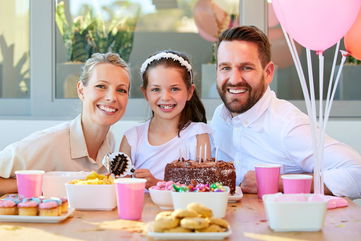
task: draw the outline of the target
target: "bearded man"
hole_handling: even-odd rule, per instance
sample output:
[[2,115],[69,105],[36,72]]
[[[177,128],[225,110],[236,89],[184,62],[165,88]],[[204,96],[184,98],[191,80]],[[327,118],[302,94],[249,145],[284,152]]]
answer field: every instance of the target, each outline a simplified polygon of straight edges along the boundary
[[[285,100],[278,99],[275,94],[269,87],[274,75],[274,65],[271,60],[270,45],[268,38],[262,31],[253,26],[241,26],[223,31],[219,39],[217,49],[217,88],[223,103],[215,110],[211,124],[213,129],[214,147],[218,148],[218,160],[233,161],[235,165],[237,174],[237,185],[241,186],[243,192],[256,194],[257,190],[254,167],[259,164],[278,164],[282,166],[281,173],[313,173],[315,161],[311,128],[309,118],[292,104]],[[361,155],[350,147],[331,138],[326,135],[324,147],[324,158],[322,162],[322,170],[324,177],[325,193],[353,198],[361,198]],[[280,181],[280,191],[282,191],[282,185]]]

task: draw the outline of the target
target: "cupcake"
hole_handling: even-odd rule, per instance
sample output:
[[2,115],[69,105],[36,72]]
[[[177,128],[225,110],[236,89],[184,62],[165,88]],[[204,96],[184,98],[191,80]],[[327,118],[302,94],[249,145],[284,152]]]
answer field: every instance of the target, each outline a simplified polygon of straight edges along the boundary
[[61,198],[62,203],[61,205],[61,209],[62,213],[67,213],[68,211],[68,202],[67,198]]
[[61,210],[58,202],[54,200],[50,199],[44,199],[43,202],[39,204],[39,216],[59,216],[60,211],[58,210]]
[[[60,216],[62,213],[62,200],[60,198],[56,197],[50,197],[52,198],[47,198],[43,200],[42,199],[42,203],[55,202],[57,204],[57,208],[56,209],[58,213],[57,212],[57,216]],[[49,216],[54,216],[52,215],[46,215]]]
[[16,215],[18,214],[17,203],[21,201],[20,200],[11,198],[6,198],[4,199],[0,199],[0,215]]
[[40,199],[38,198],[24,198],[18,205],[18,214],[21,216],[37,216],[38,210],[38,206],[40,203]]

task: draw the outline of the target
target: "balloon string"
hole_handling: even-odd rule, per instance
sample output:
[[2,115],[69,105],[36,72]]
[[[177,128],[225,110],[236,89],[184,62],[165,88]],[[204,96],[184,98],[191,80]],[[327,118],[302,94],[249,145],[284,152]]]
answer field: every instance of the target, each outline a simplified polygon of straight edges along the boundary
[[[332,85],[334,77],[335,68],[338,54],[339,49],[340,41],[338,41],[335,50],[335,52],[332,66],[331,73],[329,81],[328,89],[327,93],[325,109],[327,112],[327,110],[329,107],[330,101],[330,97],[332,90]],[[324,129],[326,127],[326,123],[325,125]]]
[[326,110],[325,115],[325,121],[324,125],[326,128],[327,121],[328,121],[331,109],[335,94],[336,90],[337,87],[339,82],[342,70],[347,57],[350,54],[346,51],[341,50],[342,57],[339,69],[338,70],[334,85],[333,84],[332,93],[330,99],[330,101],[329,105]]
[[[314,123],[313,127],[314,131],[315,134],[316,132],[316,128],[317,118],[316,109],[315,92],[313,75],[312,62],[310,49],[306,48],[307,64],[308,68],[309,80],[310,91],[311,97],[311,106],[312,116],[311,114],[312,122]],[[316,139],[315,139],[316,141],[318,140]]]
[[310,99],[306,83],[301,64],[299,60],[299,57],[295,48],[294,42],[290,40],[288,35],[283,26],[281,25],[285,38],[291,53],[293,60],[295,64],[296,70],[298,74],[300,81],[304,97],[306,104],[306,108],[309,115],[310,117],[311,115],[311,110]]
[[[318,173],[314,175],[316,177],[318,176],[319,170],[316,163],[318,159],[318,150],[319,150],[318,146],[317,127],[317,122],[316,107],[315,92],[313,74],[312,64],[311,53],[310,49],[306,48],[307,64],[308,67],[309,83],[311,98],[311,110],[312,114],[310,115],[309,116],[311,124],[312,132],[312,143],[314,152],[315,164],[314,173]],[[319,178],[315,178],[314,184],[314,188],[315,192],[319,190],[318,187],[320,186],[319,182]]]

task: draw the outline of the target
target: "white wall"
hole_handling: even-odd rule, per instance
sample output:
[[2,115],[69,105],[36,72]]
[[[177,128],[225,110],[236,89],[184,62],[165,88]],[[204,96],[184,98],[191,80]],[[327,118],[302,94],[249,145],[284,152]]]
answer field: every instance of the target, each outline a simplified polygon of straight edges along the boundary
[[[43,129],[57,124],[63,122],[61,121],[35,120],[0,120],[0,150],[2,150],[5,146],[22,138],[26,136],[35,131]],[[347,144],[351,146],[361,153],[361,119],[331,119],[328,125],[328,129],[327,133],[338,140]],[[111,128],[117,140],[117,145],[119,144],[124,131],[137,124],[141,122],[138,121],[120,121]]]

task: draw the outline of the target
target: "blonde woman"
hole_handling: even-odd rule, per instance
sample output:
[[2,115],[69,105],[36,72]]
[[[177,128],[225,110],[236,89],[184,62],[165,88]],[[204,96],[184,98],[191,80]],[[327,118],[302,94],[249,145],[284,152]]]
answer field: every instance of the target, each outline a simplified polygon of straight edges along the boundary
[[97,53],[87,60],[81,74],[79,82],[77,84],[77,90],[79,98],[82,102],[82,112],[75,119],[47,129],[40,131],[34,133],[20,141],[9,145],[4,150],[0,152],[0,194],[17,191],[15,176],[15,170],[34,169],[49,171],[88,171],[107,172],[101,163],[102,158],[108,153],[114,151],[115,140],[113,136],[109,131],[110,127],[122,117],[125,111],[128,100],[128,94],[130,86],[130,77],[127,64],[116,54],[112,53],[103,54]]

